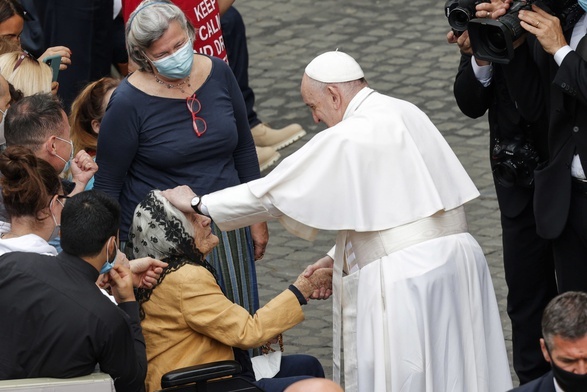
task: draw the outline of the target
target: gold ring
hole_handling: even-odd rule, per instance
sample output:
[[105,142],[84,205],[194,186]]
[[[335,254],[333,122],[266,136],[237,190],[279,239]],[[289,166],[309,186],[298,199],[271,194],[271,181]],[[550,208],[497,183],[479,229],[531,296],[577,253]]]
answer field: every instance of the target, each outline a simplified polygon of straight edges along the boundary
[[535,27],[538,28],[540,24],[540,21],[538,21]]
[[491,12],[487,11],[486,10],[487,14],[486,17],[490,17],[491,16]]

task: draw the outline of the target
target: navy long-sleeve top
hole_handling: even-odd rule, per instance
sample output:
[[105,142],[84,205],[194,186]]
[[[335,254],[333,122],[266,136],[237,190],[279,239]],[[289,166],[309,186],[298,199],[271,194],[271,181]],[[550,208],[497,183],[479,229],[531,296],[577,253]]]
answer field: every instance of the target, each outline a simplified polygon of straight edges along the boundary
[[242,95],[230,68],[221,60],[212,57],[212,68],[208,78],[195,94],[201,105],[201,110],[196,114],[207,122],[207,131],[200,137],[196,136],[192,123],[192,116],[187,107],[185,99],[166,98],[149,95],[138,89],[125,79],[113,94],[100,127],[96,161],[99,167],[93,188],[101,190],[119,200],[122,212],[121,239],[126,241],[135,206],[153,189],[166,189],[181,185],[189,185],[196,193],[201,195],[255,179],[260,177],[258,162]]

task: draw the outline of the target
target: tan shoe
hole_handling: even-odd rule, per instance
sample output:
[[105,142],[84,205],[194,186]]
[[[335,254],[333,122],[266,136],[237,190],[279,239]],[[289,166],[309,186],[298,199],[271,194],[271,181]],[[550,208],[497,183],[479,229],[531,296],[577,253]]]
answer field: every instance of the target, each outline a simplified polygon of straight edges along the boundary
[[251,130],[254,140],[256,146],[261,147],[273,147],[276,151],[286,146],[291,144],[305,135],[306,131],[298,124],[291,124],[281,129],[272,129],[267,124],[261,123],[252,128]]
[[264,171],[275,163],[280,157],[280,153],[275,150],[274,148],[270,147],[256,147],[256,150],[260,167],[260,171]]

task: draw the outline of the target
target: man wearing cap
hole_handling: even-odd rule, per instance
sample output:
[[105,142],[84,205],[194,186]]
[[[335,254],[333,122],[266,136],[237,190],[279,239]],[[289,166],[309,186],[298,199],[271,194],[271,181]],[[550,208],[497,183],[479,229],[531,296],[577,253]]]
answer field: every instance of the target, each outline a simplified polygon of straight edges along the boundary
[[[192,209],[210,216],[223,229],[246,226],[254,222],[277,219],[293,234],[311,241],[318,230],[338,230],[336,245],[331,253],[308,268],[308,274],[321,267],[334,266],[333,287],[334,380],[339,381],[341,338],[344,344],[345,391],[507,391],[512,385],[498,310],[490,275],[482,250],[467,230],[462,204],[480,195],[449,146],[425,114],[410,103],[380,94],[368,87],[361,68],[351,56],[341,52],[328,52],[317,57],[306,67],[301,86],[301,93],[316,122],[324,122],[329,128],[315,136],[302,148],[287,158],[264,178],[200,197],[184,186],[163,193],[170,201],[184,211]],[[316,297],[326,297],[329,288],[324,288]]]

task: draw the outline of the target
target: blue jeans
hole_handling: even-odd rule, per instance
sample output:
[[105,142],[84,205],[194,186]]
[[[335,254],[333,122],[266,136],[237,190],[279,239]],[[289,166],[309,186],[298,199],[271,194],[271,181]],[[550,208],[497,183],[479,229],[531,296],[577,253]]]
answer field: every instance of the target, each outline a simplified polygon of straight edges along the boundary
[[282,392],[290,385],[301,380],[314,377],[324,378],[324,371],[319,361],[313,356],[301,354],[294,354],[292,355],[282,356],[280,370],[273,378],[264,378],[254,383],[266,392]]

